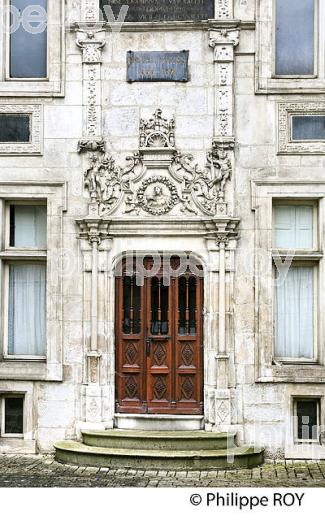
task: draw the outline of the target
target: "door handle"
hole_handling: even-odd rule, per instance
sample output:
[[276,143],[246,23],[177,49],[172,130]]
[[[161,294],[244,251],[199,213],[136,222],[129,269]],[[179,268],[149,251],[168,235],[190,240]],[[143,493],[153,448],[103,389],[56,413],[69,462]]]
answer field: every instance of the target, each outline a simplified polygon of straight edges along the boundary
[[149,336],[146,340],[146,355],[147,357],[150,356],[151,350],[151,344],[152,338],[150,337]]

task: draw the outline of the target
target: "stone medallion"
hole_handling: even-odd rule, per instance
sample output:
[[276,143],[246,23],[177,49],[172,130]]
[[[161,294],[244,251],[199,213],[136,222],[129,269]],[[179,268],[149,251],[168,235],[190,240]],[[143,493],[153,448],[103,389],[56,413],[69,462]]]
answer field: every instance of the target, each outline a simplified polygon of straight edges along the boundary
[[153,215],[162,215],[167,213],[179,202],[179,198],[177,190],[174,184],[165,177],[159,176],[154,176],[144,181],[137,192],[137,197],[138,205],[145,211]]

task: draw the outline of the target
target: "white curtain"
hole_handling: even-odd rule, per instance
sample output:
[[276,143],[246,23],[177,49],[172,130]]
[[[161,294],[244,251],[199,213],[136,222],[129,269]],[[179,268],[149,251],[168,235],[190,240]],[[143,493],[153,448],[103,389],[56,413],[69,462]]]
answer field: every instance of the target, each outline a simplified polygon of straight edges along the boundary
[[14,238],[14,247],[25,247],[46,248],[47,242],[47,231],[46,227],[47,223],[47,210],[45,205],[41,206],[27,205],[15,205],[14,216],[15,214],[14,223],[15,221]]
[[46,352],[46,264],[31,264],[9,266],[9,321],[8,350],[10,355],[23,355],[44,356]]
[[313,286],[313,282],[314,272],[313,267],[291,267],[283,282],[276,280],[276,284],[280,284],[276,288],[276,315],[275,356],[281,358],[304,358],[309,359],[313,358],[313,347],[314,343],[313,328],[314,305]]

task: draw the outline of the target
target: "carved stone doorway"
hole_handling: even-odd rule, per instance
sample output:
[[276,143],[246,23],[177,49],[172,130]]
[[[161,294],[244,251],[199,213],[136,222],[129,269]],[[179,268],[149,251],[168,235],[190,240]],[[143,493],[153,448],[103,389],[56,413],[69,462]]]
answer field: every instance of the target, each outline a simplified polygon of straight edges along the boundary
[[169,268],[166,272],[166,263],[162,262],[160,269],[154,269],[154,259],[148,256],[142,260],[141,277],[135,261],[131,263],[124,260],[121,264],[116,277],[116,413],[175,414],[203,414],[203,269],[198,265],[194,273],[188,268],[181,273],[179,256],[169,258]]

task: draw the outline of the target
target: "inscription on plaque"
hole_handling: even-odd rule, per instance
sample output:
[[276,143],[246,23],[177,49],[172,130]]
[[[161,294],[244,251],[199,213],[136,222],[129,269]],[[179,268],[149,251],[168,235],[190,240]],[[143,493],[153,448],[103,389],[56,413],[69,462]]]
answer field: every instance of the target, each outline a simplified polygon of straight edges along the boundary
[[128,5],[129,7],[125,22],[143,22],[166,21],[197,21],[210,19],[214,19],[214,8],[215,0],[130,0],[126,1],[114,0],[101,0],[100,4],[103,17],[107,21],[107,13],[110,11],[105,11],[105,6],[110,6],[116,19],[123,5]]
[[189,81],[188,70],[189,51],[183,51],[178,52],[168,51],[164,52],[160,51],[137,51],[139,52],[128,51],[127,56],[127,82],[161,81],[182,82]]

